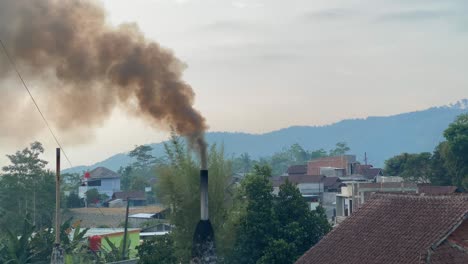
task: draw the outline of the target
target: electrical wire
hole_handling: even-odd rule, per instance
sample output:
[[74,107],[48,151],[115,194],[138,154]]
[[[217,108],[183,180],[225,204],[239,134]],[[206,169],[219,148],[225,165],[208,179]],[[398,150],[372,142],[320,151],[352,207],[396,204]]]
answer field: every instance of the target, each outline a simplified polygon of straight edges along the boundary
[[5,54],[8,59],[10,64],[18,76],[21,81],[21,82],[28,93],[31,99],[42,118],[49,131],[57,144],[60,148],[64,155],[70,166],[70,167],[74,167],[73,166],[65,151],[63,147],[60,143],[57,137],[51,128],[47,120],[44,115],[33,96],[30,90],[26,84],[16,65],[10,56],[2,40],[0,38],[0,43]]
[[[64,155],[71,168],[73,166],[61,143],[59,141],[48,122],[36,101],[33,96],[31,92],[19,71],[16,65],[10,56],[2,40],[0,38],[0,44],[10,64],[18,76],[24,88],[25,88],[29,95],[36,108],[41,116],[44,122],[55,141],[60,148]],[[105,217],[106,216],[101,209],[102,208],[97,207],[98,211]],[[114,215],[110,214],[111,218],[115,221]],[[111,226],[112,230],[115,230],[114,226]]]

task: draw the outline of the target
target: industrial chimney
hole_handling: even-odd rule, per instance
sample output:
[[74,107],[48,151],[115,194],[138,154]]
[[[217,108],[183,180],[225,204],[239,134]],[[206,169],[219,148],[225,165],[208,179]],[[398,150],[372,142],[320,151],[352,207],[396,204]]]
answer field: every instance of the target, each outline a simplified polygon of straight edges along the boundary
[[216,253],[214,232],[211,224],[209,219],[208,202],[208,170],[202,169],[200,172],[200,209],[201,213],[200,220],[197,224],[193,239],[192,253],[192,257],[191,264],[208,264],[217,263],[217,258]]

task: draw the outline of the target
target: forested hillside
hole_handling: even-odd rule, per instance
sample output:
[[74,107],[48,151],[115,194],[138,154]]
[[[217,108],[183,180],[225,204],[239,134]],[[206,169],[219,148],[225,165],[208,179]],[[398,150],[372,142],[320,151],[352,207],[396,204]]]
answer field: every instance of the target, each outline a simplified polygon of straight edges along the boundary
[[[363,119],[349,119],[325,126],[294,126],[262,134],[235,133],[229,132],[211,132],[206,135],[208,143],[224,144],[226,154],[237,156],[247,152],[253,160],[262,157],[269,157],[285,148],[297,143],[307,150],[327,149],[334,149],[336,142],[346,142],[352,153],[357,155],[358,160],[362,161],[364,156],[367,151],[368,161],[376,166],[383,166],[385,160],[402,152],[415,153],[427,151],[431,152],[438,143],[443,140],[442,131],[459,115],[467,112],[468,98],[453,105],[447,106],[430,108],[426,110],[383,117],[370,117]],[[80,172],[86,169],[102,166],[115,170],[132,162],[131,158],[125,153],[120,153],[89,167],[83,166],[72,168],[67,172]],[[162,143],[151,144],[154,156],[160,156],[164,154],[164,148]]]

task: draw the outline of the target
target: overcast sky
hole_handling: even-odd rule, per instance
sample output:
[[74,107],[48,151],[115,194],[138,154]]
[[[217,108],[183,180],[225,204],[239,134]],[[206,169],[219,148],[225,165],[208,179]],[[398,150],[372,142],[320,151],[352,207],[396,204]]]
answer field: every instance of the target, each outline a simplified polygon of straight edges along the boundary
[[[412,0],[254,0],[250,1],[206,0],[106,0],[102,2],[107,11],[110,25],[136,22],[147,37],[170,49],[188,65],[184,79],[191,84],[196,93],[196,106],[207,118],[211,131],[234,131],[262,133],[294,125],[324,125],[348,118],[387,115],[424,109],[436,105],[442,105],[468,97],[468,1]],[[73,165],[91,164],[118,152],[130,150],[134,145],[161,141],[167,138],[167,132],[155,130],[134,117],[116,109],[110,120],[95,131],[95,137],[80,144],[64,144]],[[3,156],[27,145],[28,141],[24,142],[0,138],[0,166],[7,162]],[[47,149],[47,158],[51,159],[55,145],[45,130],[41,135],[28,139],[42,141]]]

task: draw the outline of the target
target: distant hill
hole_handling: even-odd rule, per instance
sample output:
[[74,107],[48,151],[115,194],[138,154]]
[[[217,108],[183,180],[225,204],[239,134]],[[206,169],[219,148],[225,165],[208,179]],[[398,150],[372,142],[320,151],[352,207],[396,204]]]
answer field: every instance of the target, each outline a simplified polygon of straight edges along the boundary
[[[327,150],[332,149],[336,143],[342,141],[347,142],[352,154],[356,154],[359,161],[363,161],[364,152],[367,152],[368,161],[375,166],[383,166],[385,160],[395,155],[405,152],[413,153],[427,151],[431,152],[438,143],[444,140],[442,133],[447,127],[458,115],[468,112],[468,98],[453,104],[440,107],[433,107],[425,110],[383,117],[370,117],[362,119],[350,119],[324,126],[294,126],[262,134],[257,134],[222,132],[211,132],[206,134],[206,138],[209,144],[223,144],[228,155],[238,155],[247,151],[253,158],[269,156],[285,147],[298,143],[305,149],[312,150],[323,148]],[[91,166],[80,166],[69,169],[64,172],[80,172],[84,170],[102,166],[115,170],[132,162],[131,158],[125,153],[119,153]],[[154,149],[153,154],[157,156],[164,155],[163,143],[151,144]]]

